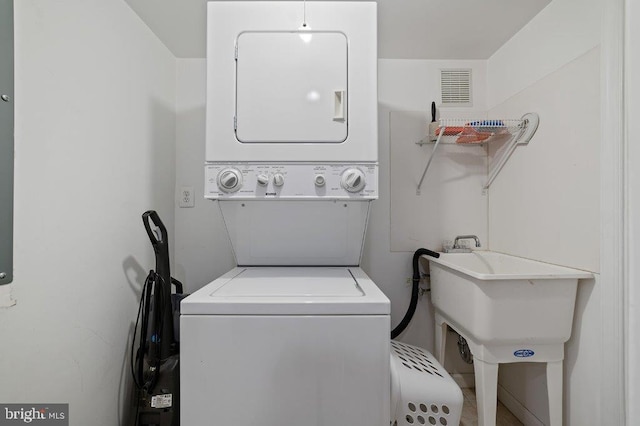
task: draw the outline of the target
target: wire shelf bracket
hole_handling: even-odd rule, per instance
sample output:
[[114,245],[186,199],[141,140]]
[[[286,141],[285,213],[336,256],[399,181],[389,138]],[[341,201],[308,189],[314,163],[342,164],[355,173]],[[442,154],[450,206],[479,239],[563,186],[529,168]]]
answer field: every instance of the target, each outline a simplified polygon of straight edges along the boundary
[[[416,195],[420,195],[421,187],[438,148],[441,143],[463,145],[483,145],[492,141],[508,139],[502,154],[490,167],[487,181],[483,187],[483,192],[488,189],[511,156],[518,145],[527,145],[537,130],[539,123],[539,117],[537,113],[526,113],[521,119],[499,120],[477,120],[441,119],[437,137],[435,143],[417,186]],[[425,139],[416,143],[420,145],[434,143]]]

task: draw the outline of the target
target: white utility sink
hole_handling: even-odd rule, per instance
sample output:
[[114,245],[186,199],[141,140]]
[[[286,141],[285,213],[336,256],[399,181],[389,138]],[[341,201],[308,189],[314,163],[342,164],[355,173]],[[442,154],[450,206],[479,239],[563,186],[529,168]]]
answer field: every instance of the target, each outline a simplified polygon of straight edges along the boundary
[[471,253],[442,253],[439,258],[429,257],[432,293],[431,297],[435,309],[451,322],[451,326],[464,332],[479,341],[496,343],[542,341],[547,343],[567,341],[570,336],[578,278],[592,278],[591,273],[489,251],[476,251]]
[[498,364],[518,362],[546,362],[551,424],[560,426],[562,422],[562,363],[564,356],[564,343],[570,338],[578,280],[592,278],[592,273],[489,251],[475,251],[471,253],[441,253],[439,258],[424,256],[430,261],[431,297],[435,310],[436,334],[436,355],[444,366],[444,351],[448,325],[466,339],[473,355],[480,426],[495,425],[495,417]]

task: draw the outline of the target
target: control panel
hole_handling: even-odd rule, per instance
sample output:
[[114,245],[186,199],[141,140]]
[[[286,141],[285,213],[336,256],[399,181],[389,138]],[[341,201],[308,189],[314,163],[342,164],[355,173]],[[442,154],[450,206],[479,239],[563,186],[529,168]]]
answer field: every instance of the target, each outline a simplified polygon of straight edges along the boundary
[[240,163],[208,163],[205,167],[205,198],[214,199],[378,199],[378,165],[374,163],[344,164],[312,164],[306,163],[288,164]]

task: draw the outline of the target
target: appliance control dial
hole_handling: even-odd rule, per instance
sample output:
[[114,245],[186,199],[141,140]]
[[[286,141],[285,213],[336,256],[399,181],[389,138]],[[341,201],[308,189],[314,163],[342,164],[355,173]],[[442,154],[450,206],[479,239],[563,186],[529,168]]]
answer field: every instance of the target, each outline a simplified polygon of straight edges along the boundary
[[326,182],[326,180],[324,176],[322,175],[316,175],[314,180],[315,186],[320,187],[321,187],[325,186]]
[[361,191],[366,185],[364,173],[359,169],[355,168],[351,168],[344,171],[342,175],[341,184],[344,189],[349,192],[354,193]]
[[280,187],[284,185],[284,180],[285,182],[284,176],[280,173],[275,173],[273,177],[273,182],[275,186]]
[[268,176],[265,174],[261,174],[257,176],[257,181],[260,186],[265,186],[268,184],[269,180]]
[[242,174],[239,170],[232,168],[226,168],[221,171],[218,175],[217,180],[218,186],[223,192],[232,193],[237,191],[241,188],[242,184]]

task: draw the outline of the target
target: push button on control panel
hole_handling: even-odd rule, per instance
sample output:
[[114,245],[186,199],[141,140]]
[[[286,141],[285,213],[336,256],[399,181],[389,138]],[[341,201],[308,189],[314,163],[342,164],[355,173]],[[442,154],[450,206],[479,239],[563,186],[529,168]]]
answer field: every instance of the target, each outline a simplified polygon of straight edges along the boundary
[[320,187],[321,187],[325,186],[326,182],[326,180],[324,176],[322,175],[316,175],[314,180],[315,186]]

